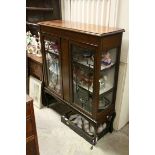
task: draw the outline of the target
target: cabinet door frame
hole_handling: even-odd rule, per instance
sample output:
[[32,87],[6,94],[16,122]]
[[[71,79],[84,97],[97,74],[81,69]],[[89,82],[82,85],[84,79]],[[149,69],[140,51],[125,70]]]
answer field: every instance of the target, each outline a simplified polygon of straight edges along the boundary
[[[97,54],[98,52],[98,46],[96,45],[88,44],[75,41],[73,41],[69,40],[69,60],[71,65],[70,66],[70,89],[71,103],[74,107],[80,110],[84,113],[90,116],[90,117],[94,117],[95,113],[96,105],[97,105],[97,101],[95,95],[96,95],[98,91],[98,87],[95,87],[97,84],[98,79],[97,79],[95,74],[97,70],[96,62],[98,59],[99,54]],[[72,56],[71,58],[72,47],[70,46],[74,45],[78,46],[82,48],[94,50],[94,61],[93,76],[93,90],[92,99],[93,97],[92,104],[92,109],[91,113],[90,113],[85,110],[82,109],[84,108],[81,108],[75,104],[73,103],[74,99],[73,90],[73,79],[72,64]]]
[[[61,38],[58,36],[53,34],[41,33],[41,37],[42,43],[41,41],[42,46],[40,47],[42,47],[42,51],[43,65],[43,78],[44,86],[54,93],[58,95],[59,97],[63,98],[63,91],[62,78],[62,74],[61,59],[62,61],[61,54]],[[60,86],[61,94],[59,94],[53,89],[49,86],[48,75],[47,64],[46,57],[46,53],[47,53],[45,49],[44,39],[45,40],[58,40],[59,48],[59,61],[60,73],[59,77],[60,75]]]
[[[120,61],[121,48],[122,38],[122,33],[117,33],[119,34],[115,34],[110,36],[103,37],[101,43],[101,51],[104,52],[108,51],[112,49],[116,48],[116,53],[117,53],[116,57],[115,70],[114,76],[113,91],[112,101],[111,105],[104,110],[99,112],[98,113],[99,102],[97,103],[96,108],[97,108],[96,111],[96,119],[99,121],[104,120],[108,114],[115,112],[115,106],[117,90],[118,81],[118,77]],[[102,64],[99,64],[99,68],[100,70],[100,65]],[[99,53],[101,54],[101,52]],[[101,57],[101,55],[99,56]]]

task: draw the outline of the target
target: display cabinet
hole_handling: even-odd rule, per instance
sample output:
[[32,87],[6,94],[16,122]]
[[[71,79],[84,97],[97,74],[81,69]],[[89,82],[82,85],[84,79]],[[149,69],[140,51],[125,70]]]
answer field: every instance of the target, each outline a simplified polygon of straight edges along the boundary
[[93,25],[84,24],[67,21],[56,20],[54,21],[39,22],[41,37],[43,60],[43,73],[44,93],[50,94],[52,97],[70,107],[71,111],[62,116],[62,121],[68,126],[92,144],[96,144],[96,141],[108,132],[113,130],[113,122],[115,115],[115,103],[120,56],[122,35],[124,31],[123,29],[104,27]]

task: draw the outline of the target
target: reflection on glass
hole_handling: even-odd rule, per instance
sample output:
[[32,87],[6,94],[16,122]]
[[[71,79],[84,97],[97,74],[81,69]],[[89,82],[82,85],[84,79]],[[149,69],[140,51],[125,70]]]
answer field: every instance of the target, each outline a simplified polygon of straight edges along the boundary
[[59,52],[59,49],[57,43],[57,42],[46,40],[45,41],[45,45],[46,57],[47,65],[48,77],[48,81],[50,88],[51,88],[55,91],[60,95],[61,94],[60,79],[60,73],[59,54],[58,56]]
[[113,67],[106,70],[101,71],[100,76],[99,82],[100,86],[99,94],[101,95],[101,94],[105,93],[113,88],[114,80],[115,66],[113,66]]
[[75,104],[81,107],[88,112],[92,113],[92,102],[93,84],[93,73],[94,61],[93,59],[94,55],[94,51],[83,48],[76,46],[72,46],[72,58],[73,66],[72,64],[73,74],[73,84],[74,100],[74,104]]
[[59,50],[58,41],[54,41],[44,40],[45,44],[45,50],[51,52],[55,54],[59,54]]
[[97,109],[102,110],[103,110],[107,108],[112,102],[112,98],[113,92],[108,92],[110,93],[100,95],[99,102],[99,108]]

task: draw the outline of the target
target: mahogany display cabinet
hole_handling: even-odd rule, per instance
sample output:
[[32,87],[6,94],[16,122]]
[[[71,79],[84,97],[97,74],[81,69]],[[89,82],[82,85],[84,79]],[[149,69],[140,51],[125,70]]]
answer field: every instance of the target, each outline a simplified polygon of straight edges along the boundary
[[61,117],[62,122],[64,123],[92,144],[96,144],[99,139],[108,132],[113,132],[113,121],[115,117],[115,103],[119,68],[121,45],[124,29],[97,26],[66,21],[58,20],[39,22],[40,28],[42,49],[43,61],[43,76],[44,92],[50,95],[58,101],[70,107],[72,110]]

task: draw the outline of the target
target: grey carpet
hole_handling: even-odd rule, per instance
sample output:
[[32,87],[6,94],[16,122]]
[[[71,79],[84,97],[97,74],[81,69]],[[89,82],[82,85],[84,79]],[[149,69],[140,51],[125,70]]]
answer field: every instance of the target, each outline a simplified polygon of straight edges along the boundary
[[102,138],[93,149],[94,150],[90,150],[91,144],[90,144],[61,122],[61,120],[60,116],[57,112],[52,109],[44,107],[43,109],[39,109],[35,107],[34,107],[36,122],[38,137],[40,155],[128,155],[129,153],[129,148],[128,125],[124,127],[121,131],[115,131],[111,134],[112,133],[109,133]]

